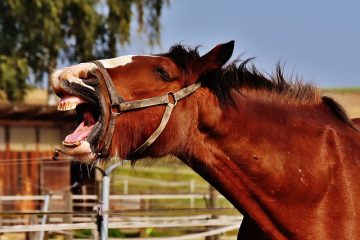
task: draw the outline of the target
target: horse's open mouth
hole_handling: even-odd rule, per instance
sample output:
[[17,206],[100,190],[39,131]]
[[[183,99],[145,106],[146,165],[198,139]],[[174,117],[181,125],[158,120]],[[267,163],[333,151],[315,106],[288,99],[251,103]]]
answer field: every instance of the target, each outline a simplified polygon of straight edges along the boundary
[[96,159],[102,147],[100,143],[106,133],[105,127],[110,115],[107,107],[106,96],[102,98],[101,91],[102,81],[96,70],[96,66],[92,63],[83,63],[74,66],[54,71],[51,76],[51,84],[56,94],[60,99],[57,109],[60,111],[76,111],[79,121],[73,132],[69,134],[63,139],[61,151],[65,154],[73,156],[78,160],[90,162]]
[[66,152],[72,155],[76,155],[84,153],[84,149],[76,149],[81,147],[84,143],[88,142],[88,151],[91,149],[93,153],[96,152],[96,148],[98,141],[99,135],[101,128],[101,118],[100,107],[92,102],[88,101],[81,97],[73,96],[66,96],[61,98],[57,109],[60,111],[69,111],[75,109],[79,120],[79,124],[74,131],[66,136],[63,142],[63,146],[66,148]]

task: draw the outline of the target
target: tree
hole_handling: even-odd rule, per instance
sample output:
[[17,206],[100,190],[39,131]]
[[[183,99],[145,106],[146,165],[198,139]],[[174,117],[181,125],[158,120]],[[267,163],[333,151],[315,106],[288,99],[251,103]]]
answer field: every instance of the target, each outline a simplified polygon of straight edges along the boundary
[[59,0],[55,1],[43,0],[0,0],[0,90],[4,91],[8,99],[12,101],[21,101],[29,84],[30,79],[35,83],[40,84],[47,80],[48,73],[54,69],[59,61],[68,62],[82,62],[94,59],[107,58],[116,56],[118,46],[130,43],[130,25],[135,13],[140,33],[148,35],[149,45],[159,44],[160,34],[160,21],[161,11],[164,5],[169,3],[169,0]]

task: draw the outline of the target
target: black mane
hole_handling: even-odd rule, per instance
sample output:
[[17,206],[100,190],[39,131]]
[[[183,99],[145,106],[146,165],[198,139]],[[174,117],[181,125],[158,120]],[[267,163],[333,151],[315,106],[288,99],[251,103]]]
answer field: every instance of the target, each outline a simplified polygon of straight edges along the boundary
[[[313,84],[304,83],[297,78],[293,81],[293,79],[285,80],[283,68],[280,64],[277,65],[275,73],[271,75],[261,73],[254,65],[248,66],[253,58],[243,60],[236,60],[231,62],[223,68],[210,72],[200,77],[199,81],[201,81],[203,86],[209,88],[218,98],[222,105],[236,105],[232,97],[231,91],[235,90],[241,93],[242,88],[248,89],[263,90],[266,92],[275,93],[285,96],[288,99],[301,104],[316,104],[323,103],[343,122],[356,129],[347,115],[345,110],[334,100],[328,97],[322,97],[318,89]],[[192,48],[178,44],[171,47],[169,52],[161,55],[171,58],[178,66],[186,71],[196,59],[200,58],[198,47]]]
[[[300,101],[307,102],[315,101],[318,96],[319,96],[317,88],[310,84],[303,84],[301,81],[297,80],[293,82],[290,80],[286,82],[283,72],[283,68],[278,64],[276,68],[276,73],[272,75],[263,75],[254,65],[248,66],[253,58],[250,58],[242,61],[238,60],[233,61],[223,68],[210,72],[200,77],[201,84],[210,89],[217,96],[221,103],[225,105],[234,103],[230,93],[232,89],[239,90],[241,88],[248,88],[268,91],[286,95],[296,99]],[[162,54],[161,55],[171,58],[178,66],[185,70],[197,59],[201,57],[198,52],[198,47],[192,48],[179,44],[172,46],[168,53]]]

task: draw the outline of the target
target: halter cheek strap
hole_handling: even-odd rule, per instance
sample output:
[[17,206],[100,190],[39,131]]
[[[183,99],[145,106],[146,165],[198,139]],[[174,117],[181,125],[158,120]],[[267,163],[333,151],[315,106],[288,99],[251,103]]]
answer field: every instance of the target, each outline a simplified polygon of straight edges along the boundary
[[[98,154],[98,158],[104,158],[108,156],[108,152],[115,126],[116,115],[113,113],[113,109],[112,104],[115,103],[124,102],[124,99],[120,96],[117,95],[116,91],[110,76],[107,72],[103,65],[100,61],[94,61],[93,63],[97,65],[98,69],[102,75],[105,81],[99,81],[99,86],[101,94],[99,94],[99,98],[103,113],[104,121],[107,121],[107,126],[103,126],[103,127],[100,133],[99,140],[97,148]],[[110,106],[111,107],[107,108],[107,104],[108,104],[107,100],[110,101]]]
[[111,78],[100,61],[94,61],[103,76],[106,85],[100,83],[100,86],[106,87],[110,102],[110,109],[108,109],[111,113],[107,129],[100,137],[104,139],[99,141],[99,145],[98,147],[100,156],[107,156],[115,125],[115,117],[119,115],[123,112],[135,109],[138,109],[161,105],[166,105],[166,107],[161,121],[158,127],[150,136],[146,141],[128,156],[129,159],[134,159],[146,150],[158,138],[165,128],[170,119],[172,111],[176,105],[178,101],[190,95],[200,87],[202,83],[195,83],[174,93],[170,92],[163,96],[131,101],[125,101],[123,97],[119,96],[116,92]]

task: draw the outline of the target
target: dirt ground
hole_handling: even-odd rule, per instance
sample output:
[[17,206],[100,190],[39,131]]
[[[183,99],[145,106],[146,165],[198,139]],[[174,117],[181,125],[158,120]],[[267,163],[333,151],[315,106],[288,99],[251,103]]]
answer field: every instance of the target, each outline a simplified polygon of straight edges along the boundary
[[360,118],[360,91],[349,92],[333,91],[324,91],[323,94],[332,97],[336,100],[344,107],[351,118],[355,118],[356,117]]

